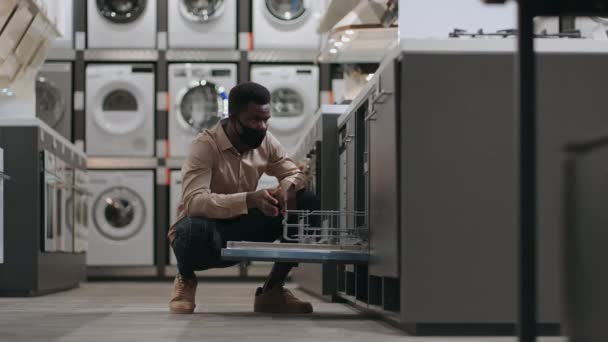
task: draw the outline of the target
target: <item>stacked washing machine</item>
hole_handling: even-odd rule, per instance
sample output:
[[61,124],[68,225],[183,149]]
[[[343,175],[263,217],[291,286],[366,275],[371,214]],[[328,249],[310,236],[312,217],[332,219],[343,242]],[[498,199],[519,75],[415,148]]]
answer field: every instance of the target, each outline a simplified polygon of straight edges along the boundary
[[[155,156],[155,65],[151,63],[109,64],[94,63],[86,65],[85,148],[89,158],[151,158]],[[86,215],[91,225],[87,263],[92,266],[154,266],[154,233],[155,209],[154,198],[155,170],[89,170],[91,204]],[[146,0],[116,1],[103,0],[87,0],[87,45],[89,49],[155,49],[157,41],[157,2]]]
[[226,0],[209,0],[205,1],[191,0],[170,0],[168,4],[168,41],[169,47],[174,48],[236,49],[237,45],[237,29],[236,25],[237,17],[237,1]]
[[325,2],[316,0],[252,0],[252,9],[253,43],[254,49],[280,49],[303,50],[318,50],[320,43],[320,36],[316,31],[320,19],[325,6]]
[[156,1],[152,0],[126,0],[122,1],[108,0],[87,0],[87,16],[88,26],[87,28],[88,48],[155,48],[156,44],[157,20]]
[[[272,116],[269,122],[269,131],[280,141],[289,156],[293,155],[297,144],[302,137],[303,129],[312,118],[319,105],[318,99],[319,95],[319,71],[317,66],[311,65],[252,65],[251,70],[251,81],[267,86],[271,94],[271,112]],[[277,179],[264,174],[258,185],[260,189],[277,187],[278,183]]]
[[[155,84],[154,64],[89,64],[86,68],[85,146],[89,158],[103,157],[140,158],[154,156]],[[89,237],[89,251],[87,261],[91,266],[154,266],[154,170],[90,170],[89,174],[92,197],[88,215],[92,227]]]

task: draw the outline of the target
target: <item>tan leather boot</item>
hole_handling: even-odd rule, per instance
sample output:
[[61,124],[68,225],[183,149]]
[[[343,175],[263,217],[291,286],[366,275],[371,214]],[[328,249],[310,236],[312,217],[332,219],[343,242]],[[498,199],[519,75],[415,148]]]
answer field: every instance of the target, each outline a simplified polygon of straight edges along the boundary
[[258,288],[254,303],[254,312],[263,313],[294,313],[292,314],[312,313],[313,309],[311,303],[302,301],[295,297],[292,292],[282,286],[275,286],[274,288],[266,292],[262,292],[262,288]]
[[197,285],[197,278],[188,279],[184,278],[180,275],[177,275],[174,281],[174,285],[171,300],[169,306],[171,313],[178,314],[192,314],[196,305],[195,304],[195,296]]

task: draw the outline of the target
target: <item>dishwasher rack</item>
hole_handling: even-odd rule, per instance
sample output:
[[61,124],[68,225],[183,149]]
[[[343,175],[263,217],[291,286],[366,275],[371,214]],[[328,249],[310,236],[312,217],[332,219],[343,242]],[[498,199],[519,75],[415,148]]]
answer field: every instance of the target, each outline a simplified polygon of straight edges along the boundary
[[270,261],[281,262],[324,263],[335,263],[354,264],[367,263],[369,259],[369,250],[367,220],[366,212],[326,211],[313,211],[287,210],[283,219],[283,242],[266,243],[230,241],[222,251],[222,259],[229,260]]

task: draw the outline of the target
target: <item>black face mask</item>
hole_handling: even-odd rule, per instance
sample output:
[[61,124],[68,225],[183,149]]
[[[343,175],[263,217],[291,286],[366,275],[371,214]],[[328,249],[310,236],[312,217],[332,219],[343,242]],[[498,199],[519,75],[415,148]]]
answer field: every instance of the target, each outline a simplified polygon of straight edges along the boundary
[[246,145],[252,149],[255,149],[259,147],[263,141],[266,135],[266,129],[255,129],[248,127],[241,123],[239,119],[235,119],[240,124],[242,132],[239,135],[239,137]]

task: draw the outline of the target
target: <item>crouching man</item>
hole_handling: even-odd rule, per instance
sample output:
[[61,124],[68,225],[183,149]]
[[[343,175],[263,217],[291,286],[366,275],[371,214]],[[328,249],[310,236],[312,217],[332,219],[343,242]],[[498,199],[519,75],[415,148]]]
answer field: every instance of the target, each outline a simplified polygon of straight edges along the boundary
[[[198,135],[191,145],[187,159],[182,169],[182,196],[178,211],[178,220],[171,226],[168,236],[177,260],[179,273],[176,277],[169,306],[171,313],[188,314],[194,312],[197,281],[194,271],[233,266],[238,262],[223,261],[220,254],[227,241],[273,242],[283,236],[282,217],[284,209],[319,210],[319,201],[313,194],[302,190],[305,185],[306,177],[294,162],[287,157],[284,149],[275,137],[267,132],[268,121],[271,117],[269,91],[257,83],[245,83],[232,88],[229,97],[229,118],[223,120]],[[282,286],[294,263],[275,263],[265,283],[255,292],[254,311],[268,313],[312,313],[312,304],[300,300]],[[255,191],[262,173],[277,177],[281,184],[276,189]]]

